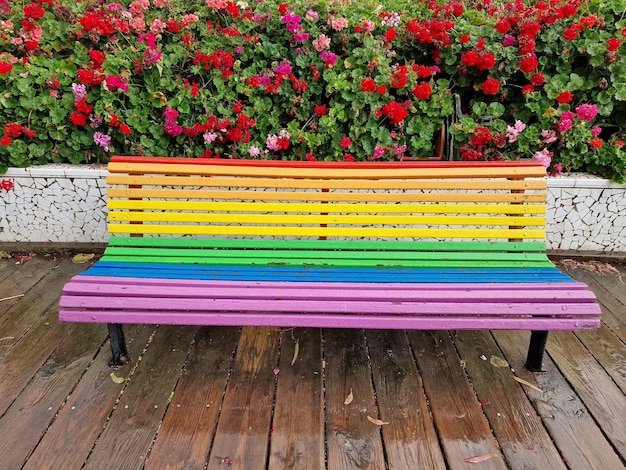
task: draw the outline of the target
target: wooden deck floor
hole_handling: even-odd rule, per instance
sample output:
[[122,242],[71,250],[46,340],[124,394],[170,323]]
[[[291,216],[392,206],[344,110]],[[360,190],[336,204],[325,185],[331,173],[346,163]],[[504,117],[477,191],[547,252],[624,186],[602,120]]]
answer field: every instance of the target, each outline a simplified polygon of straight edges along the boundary
[[176,327],[130,326],[126,331],[133,362],[114,372],[107,365],[110,355],[104,325],[66,324],[57,322],[58,300],[63,283],[87,266],[68,259],[39,255],[16,264],[16,259],[0,261],[0,469],[228,469],[467,469],[588,469],[611,470],[626,468],[626,267],[601,263],[596,271],[588,264],[566,263],[561,267],[592,286],[602,303],[604,327],[594,332],[559,332],[550,334],[544,374],[532,374],[523,368],[528,332],[449,332],[305,329]]

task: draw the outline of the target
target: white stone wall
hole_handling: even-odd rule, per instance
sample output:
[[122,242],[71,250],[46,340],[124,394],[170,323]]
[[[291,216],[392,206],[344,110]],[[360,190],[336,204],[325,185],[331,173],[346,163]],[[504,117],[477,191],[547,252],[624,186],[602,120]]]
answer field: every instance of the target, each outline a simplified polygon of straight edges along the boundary
[[0,242],[40,242],[81,243],[102,242],[107,240],[105,203],[105,183],[106,169],[86,166],[48,165],[39,167],[11,169],[5,174],[0,176],[0,180],[9,180],[14,185],[10,191],[0,189]]
[[[0,243],[38,242],[83,243],[105,243],[108,238],[106,227],[105,169],[83,166],[47,165],[23,169],[11,169],[0,178],[12,182],[14,188],[8,191],[0,189]],[[626,253],[626,185],[613,184],[601,178],[577,174],[548,179],[547,245],[550,250],[567,250],[615,253]]]

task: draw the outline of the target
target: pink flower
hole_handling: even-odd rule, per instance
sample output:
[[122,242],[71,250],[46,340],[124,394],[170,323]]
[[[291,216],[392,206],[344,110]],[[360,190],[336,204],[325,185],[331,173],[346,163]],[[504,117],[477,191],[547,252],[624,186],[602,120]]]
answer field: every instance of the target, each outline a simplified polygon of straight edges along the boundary
[[600,135],[602,131],[602,128],[598,126],[594,126],[591,130],[592,135],[596,137]]
[[283,61],[276,67],[275,72],[278,74],[283,75],[287,75],[291,73],[293,69],[289,62],[285,59],[283,59]]
[[331,40],[330,38],[323,34],[322,33],[319,37],[312,41],[313,47],[314,47],[316,51],[320,52],[327,48],[330,44]]
[[167,106],[165,110],[165,116],[166,120],[171,121],[172,121],[176,120],[179,115],[179,112],[175,109],[171,107]]
[[334,20],[333,20],[331,24],[332,28],[336,31],[340,31],[348,27],[348,21],[344,18],[338,18]]
[[578,118],[588,122],[592,120],[596,117],[597,113],[597,105],[593,104],[582,104],[576,108],[576,113]]
[[507,126],[507,131],[506,135],[509,143],[514,143],[517,139],[519,134],[525,130],[526,126],[522,121],[516,120],[514,126]]
[[539,162],[546,168],[550,167],[551,161],[551,157],[553,156],[553,152],[548,151],[546,147],[540,151],[535,152],[533,159]]
[[542,130],[541,135],[543,138],[543,143],[547,144],[550,143],[554,142],[557,140],[556,133],[554,130]]
[[124,92],[127,92],[129,88],[122,78],[123,77],[112,75],[108,75],[105,80],[106,86],[109,91],[115,91],[119,89]]
[[557,130],[561,133],[563,133],[572,128],[573,123],[572,120],[568,119],[561,119],[557,126]]

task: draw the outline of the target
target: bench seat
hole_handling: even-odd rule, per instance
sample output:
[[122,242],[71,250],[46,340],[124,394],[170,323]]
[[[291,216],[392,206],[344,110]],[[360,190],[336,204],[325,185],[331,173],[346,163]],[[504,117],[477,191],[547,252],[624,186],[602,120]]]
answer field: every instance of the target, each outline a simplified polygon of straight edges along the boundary
[[298,327],[331,327],[409,329],[517,329],[533,331],[526,365],[532,370],[540,370],[548,330],[598,329],[600,309],[590,288],[559,271],[547,257],[545,246],[545,169],[533,164],[380,164],[306,164],[287,162],[248,162],[130,157],[115,157],[109,167],[109,229],[112,234],[102,259],[65,285],[58,316],[64,321],[108,323],[115,364],[123,363],[127,354],[121,327],[122,323]]

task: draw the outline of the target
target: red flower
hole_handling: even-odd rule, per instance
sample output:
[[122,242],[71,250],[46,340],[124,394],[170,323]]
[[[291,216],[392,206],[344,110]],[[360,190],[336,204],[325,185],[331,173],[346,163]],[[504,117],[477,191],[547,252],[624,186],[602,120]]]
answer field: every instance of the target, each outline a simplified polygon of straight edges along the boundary
[[35,21],[39,21],[44,17],[45,11],[41,6],[35,3],[32,3],[24,6],[23,11],[26,18],[32,19]]
[[470,40],[470,36],[466,34],[464,34],[460,37],[459,42],[462,44],[468,43]]
[[278,10],[281,15],[285,15],[288,11],[289,7],[289,4],[287,3],[281,3],[278,8]]
[[524,85],[521,90],[523,95],[529,94],[534,92],[535,90],[534,86],[531,84],[527,84],[529,85]]
[[556,98],[557,102],[561,104],[567,103],[571,102],[573,98],[573,94],[571,92],[567,91],[562,91]]
[[621,44],[621,41],[617,38],[611,38],[607,40],[607,50],[610,51],[615,51],[620,48]]
[[171,19],[167,22],[167,26],[168,32],[173,33],[178,33],[181,31],[181,27],[179,23],[175,20]]
[[376,90],[379,95],[382,95],[386,93],[387,91],[387,90],[386,86],[382,85],[379,85]]
[[544,82],[545,84],[545,78],[542,73],[538,72],[540,73],[536,73],[531,76],[531,83],[536,86],[541,86]]
[[419,100],[426,100],[430,98],[432,94],[432,90],[430,86],[427,82],[421,82],[420,84],[416,84],[413,91],[414,96]]
[[578,35],[578,31],[573,28],[566,28],[563,34],[564,39],[569,40],[574,40],[576,39]]
[[130,128],[127,124],[121,124],[119,127],[120,132],[121,132],[126,135],[130,135],[132,132]]
[[354,156],[350,155],[352,154],[344,153],[344,161],[349,162],[354,162],[355,160]]
[[495,65],[496,61],[494,55],[490,53],[483,53],[485,54],[480,54],[479,59],[477,66],[478,69],[483,71],[492,69]]
[[307,161],[317,161],[317,159],[310,153],[306,153],[305,157]]
[[314,111],[315,114],[320,117],[326,115],[328,111],[328,109],[326,105],[317,105],[319,106],[315,106]]
[[13,67],[13,65],[9,62],[3,61],[1,62],[0,63],[0,75],[4,75],[9,73],[12,71]]
[[401,103],[397,102],[394,100],[382,106],[381,110],[382,114],[388,117],[391,123],[395,125],[399,123],[408,115],[408,111],[403,107]]
[[75,106],[76,110],[80,112],[88,115],[89,114],[93,111],[93,107],[92,106],[88,104],[86,99],[83,99],[75,103]]
[[87,122],[87,116],[77,111],[75,111],[69,115],[70,121],[75,125],[81,127],[85,126]]
[[36,134],[36,131],[30,129],[24,126],[23,125],[22,130],[23,134],[30,139],[34,138]]
[[367,77],[369,78],[362,78],[361,81],[361,91],[366,92],[374,92],[376,89],[376,85],[375,81],[371,78]]
[[531,57],[527,57],[529,58],[525,58],[520,61],[520,70],[521,70],[525,73],[530,73],[536,69],[538,65],[538,61]]
[[107,124],[112,127],[117,127],[121,124],[120,123],[116,114],[111,114],[111,116],[110,120]]
[[105,54],[98,50],[90,50],[89,52],[89,56],[93,63],[95,67],[99,67],[104,63],[105,59]]
[[22,131],[22,127],[20,124],[16,123],[8,123],[4,125],[4,134],[9,137],[18,137],[20,136]]
[[502,19],[495,25],[495,29],[501,34],[505,34],[506,33],[510,30],[511,26],[507,19]]
[[477,52],[473,50],[472,50],[462,54],[461,59],[461,63],[466,66],[475,66],[479,63],[480,58]]
[[390,42],[396,38],[397,34],[396,30],[394,28],[390,28],[384,33],[384,37],[388,43],[389,42]]
[[0,139],[0,145],[3,146],[7,146],[11,144],[12,143],[12,139],[10,137],[6,136],[5,136]]
[[[9,191],[13,189],[14,188],[14,184],[12,180],[6,179],[2,179],[0,182],[0,188],[6,191]],[[1,140],[0,142],[0,145],[4,145]]]
[[499,81],[493,78],[488,78],[483,83],[481,87],[483,92],[484,93],[488,95],[494,95],[498,93],[500,86]]
[[605,142],[601,139],[597,137],[595,137],[591,139],[589,143],[595,149],[599,149],[603,147],[604,143]]
[[341,140],[339,145],[340,145],[341,148],[345,149],[351,146],[352,145],[352,141],[351,140],[348,136],[344,136]]

